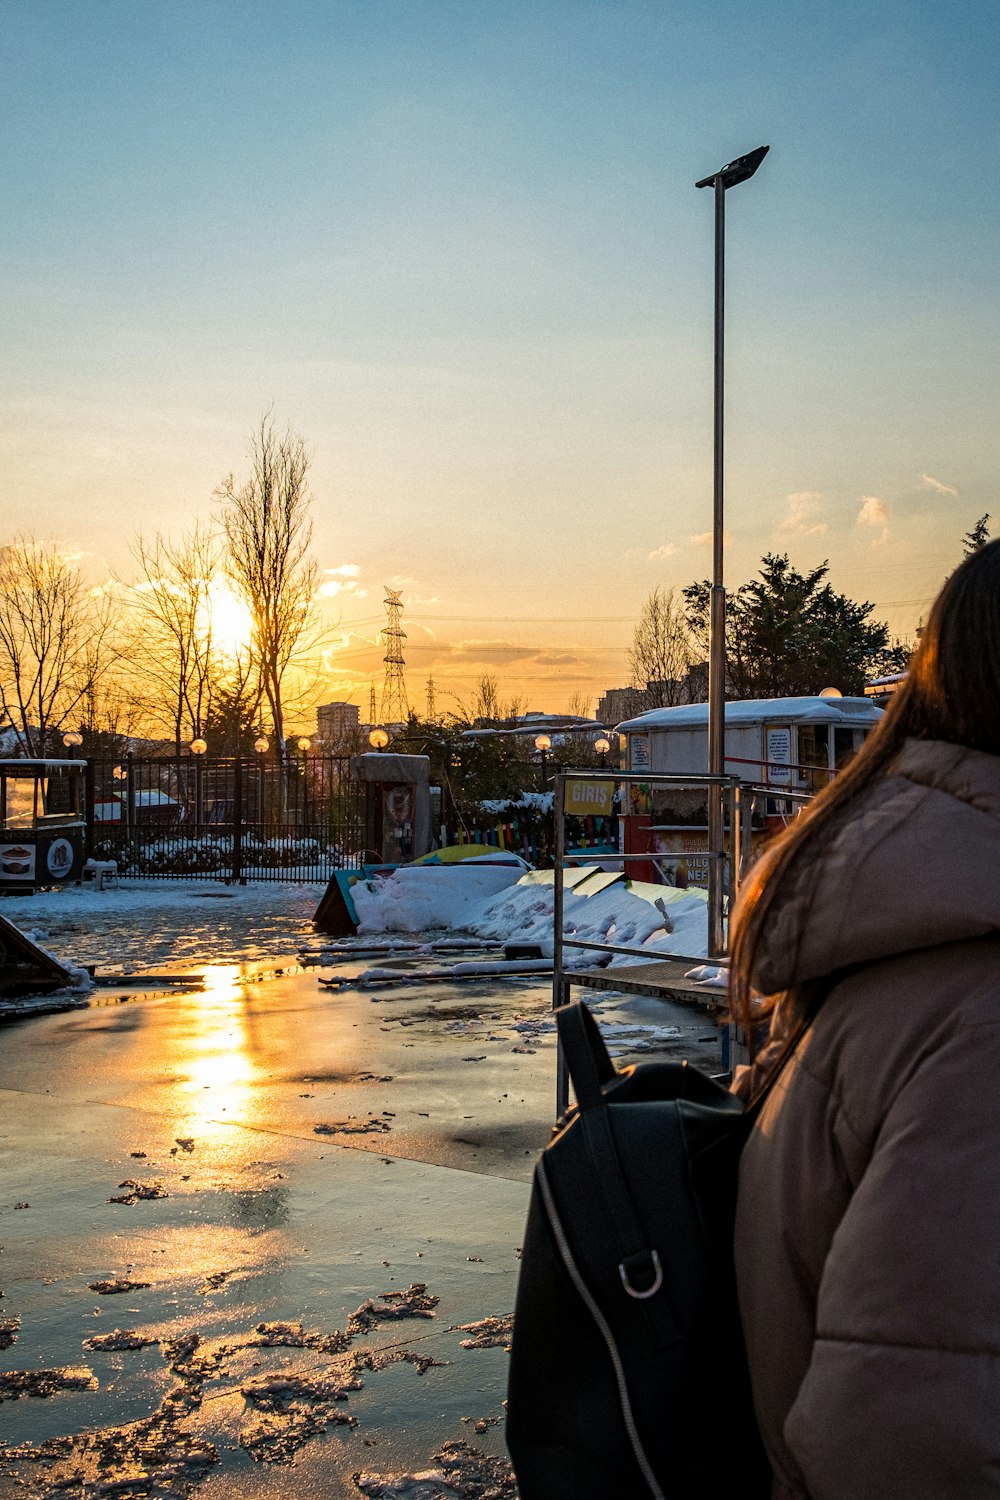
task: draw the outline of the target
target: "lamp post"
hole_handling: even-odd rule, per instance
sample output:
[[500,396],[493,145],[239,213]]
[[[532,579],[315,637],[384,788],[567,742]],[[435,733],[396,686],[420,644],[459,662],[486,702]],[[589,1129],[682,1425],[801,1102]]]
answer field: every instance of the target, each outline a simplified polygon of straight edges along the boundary
[[64,746],[68,747],[71,760],[76,758],[77,748],[83,744],[83,736],[80,732],[74,731],[70,731],[62,736]]
[[607,755],[610,749],[610,743],[608,739],[602,736],[596,739],[594,743],[594,748],[600,757],[600,763],[602,768],[606,766],[607,759]]
[[368,738],[370,744],[376,752],[382,752],[387,746],[389,742],[389,736],[385,729],[377,727],[370,731]]
[[304,830],[308,823],[308,752],[312,744],[308,737],[302,736],[297,741],[297,747],[302,757],[302,784],[303,790],[301,823]]
[[546,783],[547,759],[547,753],[551,746],[551,738],[546,734],[539,734],[534,741],[535,748],[539,751],[541,760],[541,770],[542,784],[543,792]]
[[[710,619],[708,772],[713,776],[725,775],[725,674],[726,666],[725,623],[726,609],[723,562],[724,546],[724,280],[725,258],[725,194],[727,189],[752,178],[770,148],[763,146],[722,166],[717,172],[695,183],[697,188],[713,187],[715,202],[714,413],[713,512],[713,566]],[[724,950],[722,910],[722,872],[724,789],[720,784],[710,788],[708,802],[709,889],[709,956],[719,956]]]
[[201,738],[195,738],[190,745],[190,750],[195,759],[195,815],[196,837],[202,821],[203,803],[203,772],[202,759],[207,751],[207,742]]
[[263,839],[263,827],[265,820],[265,797],[264,792],[265,762],[264,758],[269,750],[269,740],[262,735],[255,740],[253,748],[258,757],[258,815],[260,826],[260,835]]

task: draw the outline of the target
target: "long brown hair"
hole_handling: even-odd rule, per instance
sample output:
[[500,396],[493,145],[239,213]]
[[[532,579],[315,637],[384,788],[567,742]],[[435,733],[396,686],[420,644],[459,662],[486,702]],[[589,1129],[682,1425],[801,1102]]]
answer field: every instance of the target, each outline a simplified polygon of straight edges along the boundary
[[882,721],[853,759],[809,805],[806,811],[773,843],[746,880],[732,921],[730,1005],[731,1017],[746,1027],[767,1013],[769,1002],[752,1001],[752,972],[769,911],[801,852],[824,833],[833,819],[849,813],[849,806],[876,778],[886,775],[907,738],[942,740],[1000,756],[1000,538],[968,556],[945,583],[933,605],[906,679],[894,696]]

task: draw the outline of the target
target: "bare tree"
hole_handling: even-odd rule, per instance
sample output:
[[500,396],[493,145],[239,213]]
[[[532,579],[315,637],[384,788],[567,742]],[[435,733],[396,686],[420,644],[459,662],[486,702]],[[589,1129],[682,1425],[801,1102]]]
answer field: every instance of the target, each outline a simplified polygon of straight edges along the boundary
[[72,718],[75,726],[86,733],[88,745],[92,745],[97,737],[105,737],[115,744],[115,752],[126,750],[130,738],[141,731],[144,707],[135,690],[133,655],[134,632],[117,594],[110,584],[91,592],[95,628],[83,651],[84,691]]
[[215,492],[222,503],[222,523],[229,549],[224,563],[231,581],[247,605],[253,622],[252,665],[261,693],[269,708],[276,753],[282,761],[286,753],[285,706],[285,676],[290,664],[303,658],[319,641],[313,629],[317,591],[317,565],[308,555],[312,534],[310,512],[312,497],[308,484],[309,459],[302,438],[289,430],[279,439],[269,412],[252,435],[250,454],[250,478],[238,488],[231,474]]
[[184,739],[201,737],[220,685],[222,666],[212,635],[211,590],[220,568],[219,538],[207,527],[198,522],[192,531],[174,543],[159,533],[149,540],[138,534],[131,549],[140,569],[130,595],[134,624],[134,662],[151,718],[168,722],[178,754]]
[[683,606],[678,602],[674,589],[666,590],[656,586],[644,602],[628,653],[632,688],[636,691],[641,711],[689,701],[688,674],[694,659],[691,637]]
[[78,710],[94,673],[97,648],[107,623],[75,565],[55,547],[21,536],[0,549],[0,709],[19,733],[27,755],[44,755],[48,741],[66,725]]
[[591,696],[578,689],[570,697],[568,711],[570,715],[589,719],[591,708]]

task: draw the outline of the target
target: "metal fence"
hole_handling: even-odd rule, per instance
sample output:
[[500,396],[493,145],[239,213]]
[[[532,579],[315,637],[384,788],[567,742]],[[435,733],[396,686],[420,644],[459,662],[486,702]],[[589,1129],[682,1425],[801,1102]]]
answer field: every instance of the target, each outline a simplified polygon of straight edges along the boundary
[[149,878],[180,879],[194,876],[236,882],[275,880],[322,882],[336,869],[356,864],[364,843],[363,789],[350,777],[348,757],[298,754],[282,766],[270,758],[214,758],[186,755],[164,758],[126,756],[119,761],[97,759],[87,762],[87,850],[97,858],[116,859],[122,873]]

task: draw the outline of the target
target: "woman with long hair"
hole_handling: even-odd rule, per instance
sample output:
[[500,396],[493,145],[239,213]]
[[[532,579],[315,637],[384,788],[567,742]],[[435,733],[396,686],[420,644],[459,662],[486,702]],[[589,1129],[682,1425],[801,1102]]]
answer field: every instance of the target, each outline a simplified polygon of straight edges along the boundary
[[789,1039],[799,1035],[742,1156],[736,1238],[738,1286],[758,1418],[779,1500],[995,1500],[1000,1496],[1000,790],[1000,540],[969,556],[948,580],[933,606],[909,672],[880,725],[852,761],[760,861],[745,886],[733,922],[731,1014],[750,1031],[770,1012],[772,1033],[753,1070],[759,1079]]

